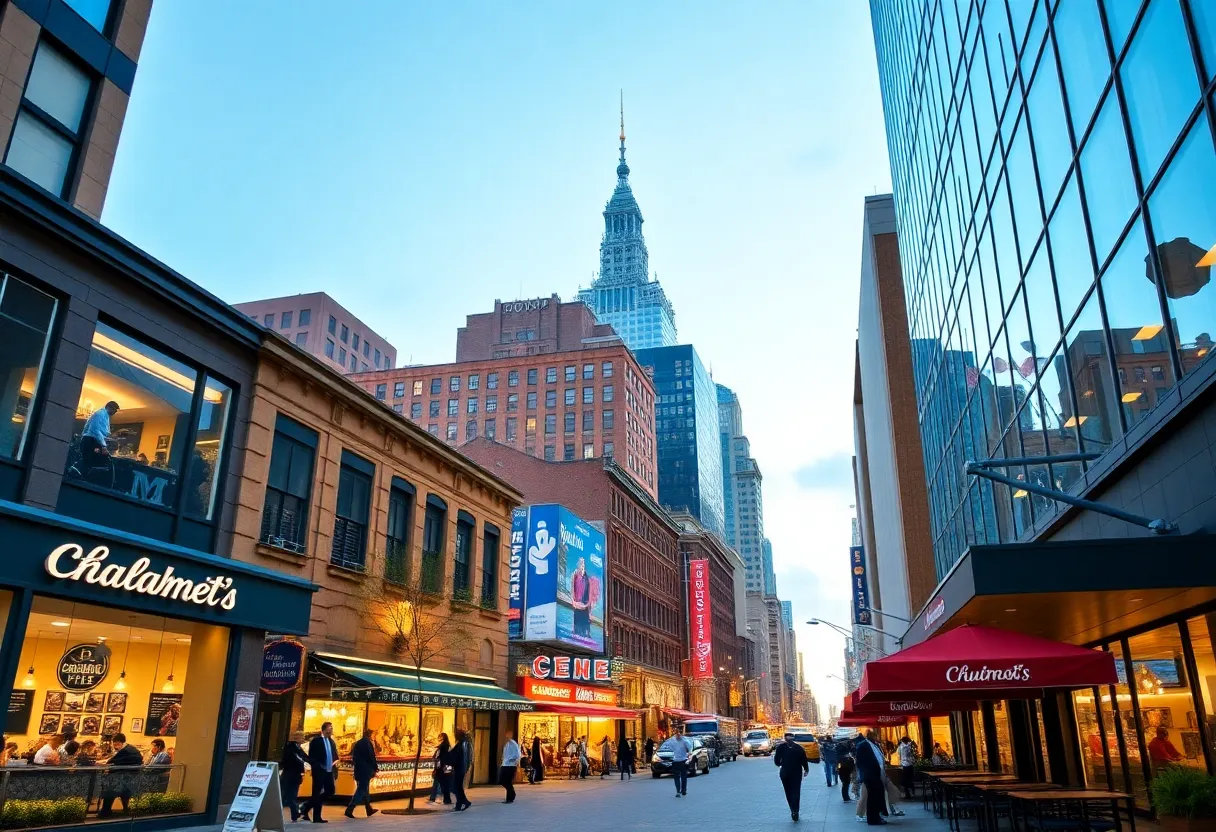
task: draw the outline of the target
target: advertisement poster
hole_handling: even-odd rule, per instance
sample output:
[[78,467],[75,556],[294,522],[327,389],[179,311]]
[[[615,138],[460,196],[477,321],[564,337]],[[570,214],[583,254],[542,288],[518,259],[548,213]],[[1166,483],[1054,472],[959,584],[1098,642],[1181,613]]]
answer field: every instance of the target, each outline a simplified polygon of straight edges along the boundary
[[693,679],[713,679],[714,669],[712,653],[712,611],[710,597],[710,569],[708,559],[689,560],[689,625],[691,652],[691,674]]
[[864,625],[872,624],[864,550],[863,546],[851,546],[850,551],[851,571],[852,575],[853,617],[853,623]]
[[149,697],[149,702],[144,732],[145,736],[176,736],[178,721],[181,715],[182,694],[152,693]]
[[524,640],[531,641],[555,640],[557,636],[557,613],[559,517],[559,507],[554,504],[528,507],[524,599]]
[[229,727],[228,750],[232,752],[250,750],[250,740],[256,705],[256,693],[248,691],[237,691],[234,695],[233,709]]
[[524,555],[528,526],[528,512],[526,508],[521,507],[513,510],[509,560],[508,593],[508,639],[517,640],[523,638],[523,617]]
[[5,728],[5,734],[10,735],[27,733],[28,726],[30,721],[35,691],[27,689],[14,689],[10,695]]
[[521,619],[520,638],[527,641],[554,641],[594,651],[602,651],[604,642],[604,593],[606,550],[604,534],[560,505],[540,505],[521,510],[514,519],[512,552],[518,546],[522,556]]
[[298,687],[304,677],[306,649],[302,643],[293,639],[282,639],[265,644],[264,650],[260,686],[261,691],[266,694],[281,694],[289,692]]
[[255,827],[260,830],[284,830],[277,763],[249,762],[246,767],[223,826],[223,832],[252,832]]

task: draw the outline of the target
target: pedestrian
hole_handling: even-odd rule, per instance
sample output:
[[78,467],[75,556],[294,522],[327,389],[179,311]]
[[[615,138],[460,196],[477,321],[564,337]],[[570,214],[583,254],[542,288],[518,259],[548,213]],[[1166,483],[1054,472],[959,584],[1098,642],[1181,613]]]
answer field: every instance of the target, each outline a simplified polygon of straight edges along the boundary
[[365,807],[365,817],[370,817],[379,811],[370,804],[370,789],[371,781],[378,773],[378,764],[372,739],[374,731],[369,728],[364,730],[362,738],[355,742],[351,749],[355,789],[345,812],[346,817],[354,819],[354,808],[361,803]]
[[468,735],[463,729],[457,728],[456,733],[456,742],[451,752],[452,760],[452,782],[456,800],[454,811],[462,811],[472,806],[466,795],[465,788],[465,778],[470,768],[471,756],[468,752]]
[[539,735],[535,735],[532,742],[531,757],[530,782],[534,784],[543,781],[544,777],[544,772],[543,749]]
[[627,778],[632,779],[634,756],[632,740],[627,739],[620,743],[617,752],[617,761],[621,781]]
[[450,741],[446,733],[440,733],[439,742],[433,754],[432,787],[428,802],[435,803],[442,791],[444,805],[451,805],[450,785],[451,763],[451,746]]
[[884,754],[877,744],[877,735],[872,730],[863,737],[859,737],[855,745],[855,759],[858,776],[862,786],[862,796],[858,806],[859,813],[864,802],[866,820],[869,825],[883,825],[888,822],[881,818],[886,806],[885,795],[885,767]]
[[912,789],[914,784],[915,766],[915,750],[910,738],[906,735],[901,738],[898,748],[901,773],[901,782],[904,798],[909,800],[913,799]]
[[841,794],[843,802],[850,802],[851,799],[849,793],[855,768],[854,760],[846,748],[842,754],[838,746],[838,755],[837,772],[841,787]]
[[502,761],[499,773],[499,781],[506,791],[506,798],[503,803],[509,804],[514,802],[516,795],[514,787],[514,781],[521,757],[521,750],[519,744],[514,740],[512,732],[506,731],[502,754]]
[[333,729],[332,722],[324,722],[321,727],[321,733],[310,741],[308,749],[308,761],[311,769],[312,785],[312,796],[301,805],[301,815],[307,815],[311,811],[313,824],[325,822],[321,816],[324,802],[335,795],[335,774],[339,756],[336,742],[332,739]]
[[838,750],[836,745],[830,737],[824,737],[820,744],[820,752],[821,760],[824,770],[827,786],[831,789],[835,784],[836,767],[838,760]]
[[601,767],[601,780],[610,774],[610,771],[613,752],[611,740],[608,736],[604,736],[601,741],[600,745]]
[[672,753],[672,771],[675,784],[677,797],[686,796],[687,792],[688,771],[689,755],[693,748],[692,744],[683,734],[683,725],[676,727],[675,732],[670,740]]
[[307,759],[301,744],[304,740],[304,733],[300,731],[293,731],[285,745],[281,756],[280,765],[281,802],[283,807],[290,809],[292,822],[296,822],[301,814],[298,794],[305,770]]
[[801,780],[809,774],[809,763],[805,750],[793,740],[793,734],[786,734],[784,742],[780,745],[774,755],[774,762],[780,769],[779,775],[792,819],[796,822],[799,818],[801,787]]
[[648,736],[643,747],[645,765],[650,766],[652,762],[655,748],[655,743],[653,737]]

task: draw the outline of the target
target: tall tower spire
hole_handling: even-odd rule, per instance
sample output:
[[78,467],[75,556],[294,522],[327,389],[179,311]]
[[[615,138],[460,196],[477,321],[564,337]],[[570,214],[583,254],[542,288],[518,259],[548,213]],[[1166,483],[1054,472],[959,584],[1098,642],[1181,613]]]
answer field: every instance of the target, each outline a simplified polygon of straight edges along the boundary
[[622,88],[620,99],[620,155],[619,164],[617,169],[618,177],[618,187],[621,185],[627,185],[627,178],[629,173],[629,169],[625,159],[625,132],[623,110],[623,90]]

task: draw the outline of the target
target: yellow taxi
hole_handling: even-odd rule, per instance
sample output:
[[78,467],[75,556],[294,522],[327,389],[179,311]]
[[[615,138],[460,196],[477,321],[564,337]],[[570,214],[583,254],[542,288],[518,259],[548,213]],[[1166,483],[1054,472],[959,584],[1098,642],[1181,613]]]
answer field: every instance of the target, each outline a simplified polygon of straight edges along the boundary
[[787,734],[794,742],[802,747],[806,753],[809,763],[816,764],[820,762],[820,755],[818,742],[814,734],[810,729],[794,728],[788,728]]

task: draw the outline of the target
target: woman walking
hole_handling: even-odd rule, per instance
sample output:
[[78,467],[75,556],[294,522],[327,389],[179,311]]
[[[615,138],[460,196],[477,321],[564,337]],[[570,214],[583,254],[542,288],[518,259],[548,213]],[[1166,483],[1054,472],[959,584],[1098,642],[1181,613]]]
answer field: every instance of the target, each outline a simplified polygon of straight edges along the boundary
[[617,755],[617,761],[620,772],[620,779],[623,780],[628,776],[631,780],[633,769],[633,749],[631,740],[627,739],[619,744]]
[[535,735],[533,739],[531,747],[529,779],[532,784],[541,782],[544,778],[544,770],[543,751],[539,735]]
[[451,745],[447,734],[442,732],[439,736],[440,741],[432,757],[432,772],[433,782],[430,796],[428,802],[435,803],[442,790],[444,804],[451,804],[449,777],[447,772],[450,762]]

